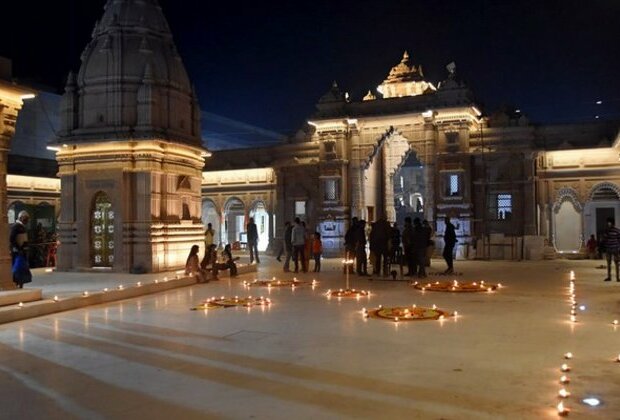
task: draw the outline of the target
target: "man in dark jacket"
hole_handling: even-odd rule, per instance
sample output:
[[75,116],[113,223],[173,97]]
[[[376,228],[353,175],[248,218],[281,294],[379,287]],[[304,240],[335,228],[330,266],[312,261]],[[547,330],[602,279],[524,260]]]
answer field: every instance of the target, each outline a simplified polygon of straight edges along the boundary
[[412,275],[417,273],[420,278],[426,277],[425,267],[426,265],[426,251],[430,237],[430,231],[423,227],[419,218],[415,218],[413,223],[412,240],[413,268]]
[[390,246],[391,260],[392,264],[396,263],[400,264],[401,250],[400,246],[401,244],[401,235],[397,223],[394,223],[391,232]]
[[[356,256],[356,232],[358,221],[358,217],[353,217],[350,226],[345,234],[345,260],[354,260]],[[352,264],[346,264],[344,270],[349,270],[349,273],[353,273],[354,269]]]
[[250,262],[251,264],[255,258],[257,263],[260,263],[257,246],[258,242],[258,233],[257,226],[254,222],[254,218],[250,218],[246,228],[247,234],[247,239],[248,245],[250,252]]
[[285,255],[285,262],[283,268],[285,273],[290,271],[290,263],[292,256],[293,252],[292,237],[292,233],[293,227],[291,223],[287,221],[285,224],[285,230],[284,235],[283,248]]
[[444,273],[446,274],[450,274],[454,272],[453,267],[453,254],[455,245],[457,242],[455,230],[455,226],[450,222],[450,218],[446,216],[445,219],[444,245],[443,256],[447,264],[447,268]]
[[619,269],[620,245],[620,230],[615,225],[615,220],[612,218],[607,218],[607,227],[603,235],[603,245],[605,250],[607,265],[607,277],[603,281],[611,281],[611,262],[613,258],[615,267],[616,281],[620,282]]
[[404,276],[410,276],[414,275],[415,269],[414,263],[413,242],[413,230],[412,221],[411,217],[406,217],[404,221],[404,228],[402,234],[402,243],[404,251],[405,259],[408,268],[407,272]]
[[367,265],[366,246],[367,245],[365,228],[366,224],[365,220],[360,220],[357,224],[354,231],[356,260],[356,271],[358,275],[363,276],[368,276]]
[[383,218],[374,223],[371,235],[370,249],[374,254],[374,259],[373,274],[380,275],[382,269],[384,278],[388,276],[389,252],[389,245],[391,234],[391,228],[389,222]]

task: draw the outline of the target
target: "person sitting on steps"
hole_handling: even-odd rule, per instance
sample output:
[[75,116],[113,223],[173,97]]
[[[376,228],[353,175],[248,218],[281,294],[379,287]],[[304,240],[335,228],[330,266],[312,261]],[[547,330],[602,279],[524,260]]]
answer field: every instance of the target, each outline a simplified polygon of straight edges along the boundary
[[223,262],[216,262],[214,265],[214,272],[215,278],[217,278],[217,274],[219,270],[230,270],[230,277],[237,277],[237,267],[235,262],[239,260],[239,257],[233,257],[230,244],[227,244],[224,249],[222,253],[222,258]]
[[209,280],[207,280],[205,271],[200,267],[198,255],[199,249],[199,245],[194,245],[191,249],[185,265],[185,274],[190,276],[194,276],[198,283],[205,283]]

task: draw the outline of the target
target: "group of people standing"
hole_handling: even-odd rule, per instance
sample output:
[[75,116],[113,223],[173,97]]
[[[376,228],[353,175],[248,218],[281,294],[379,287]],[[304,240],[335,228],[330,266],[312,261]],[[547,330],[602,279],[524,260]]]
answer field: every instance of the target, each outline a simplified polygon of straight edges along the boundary
[[[388,277],[391,264],[403,265],[407,267],[406,276],[413,276],[426,277],[426,267],[430,267],[430,259],[434,251],[433,231],[430,225],[426,220],[422,221],[418,218],[406,217],[402,235],[396,223],[392,225],[385,219],[381,219],[371,224],[368,234],[366,221],[354,217],[350,226],[345,235],[345,247],[346,259],[350,261],[355,260],[355,272],[362,276],[368,275],[367,244],[370,252],[370,260],[373,267],[372,274]],[[443,255],[447,265],[446,274],[453,273],[453,257],[454,247],[457,242],[455,228],[447,216],[445,220],[446,227],[444,235],[444,250]],[[353,267],[349,266],[348,270],[353,271]]]
[[294,272],[298,273],[299,271],[308,272],[309,268],[310,258],[314,258],[314,272],[320,272],[321,268],[321,261],[323,250],[320,232],[310,233],[307,228],[306,223],[297,217],[292,225],[288,220],[285,224],[284,241],[276,259],[280,262],[283,254],[285,257],[283,268],[284,272],[289,272],[291,259],[294,261]]

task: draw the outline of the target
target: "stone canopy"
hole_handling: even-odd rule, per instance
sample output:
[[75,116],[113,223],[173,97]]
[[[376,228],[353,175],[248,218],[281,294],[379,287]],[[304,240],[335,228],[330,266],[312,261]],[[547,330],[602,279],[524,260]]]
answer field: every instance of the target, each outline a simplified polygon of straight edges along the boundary
[[92,37],[81,56],[82,64],[78,74],[69,74],[62,105],[60,130],[57,142],[63,144],[87,143],[103,139],[118,140],[153,138],[201,147],[200,113],[197,99],[165,18],[156,0],[108,0],[102,19],[95,24]]

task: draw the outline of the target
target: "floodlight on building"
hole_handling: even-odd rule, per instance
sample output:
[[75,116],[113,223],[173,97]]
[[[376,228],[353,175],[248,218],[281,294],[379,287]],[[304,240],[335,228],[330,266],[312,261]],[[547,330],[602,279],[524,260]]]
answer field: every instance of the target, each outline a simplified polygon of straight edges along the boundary
[[478,117],[482,116],[482,112],[477,108],[478,107],[472,106],[472,109],[477,117]]
[[58,152],[62,149],[60,147],[56,146],[47,146],[46,149],[50,151]]
[[33,93],[28,93],[30,94],[25,94],[20,97],[23,100],[28,100],[36,98],[36,95]]
[[201,157],[204,158],[209,158],[213,156],[213,154],[211,152],[205,151],[201,153]]
[[308,125],[309,125],[315,128],[318,128],[318,125],[315,123],[311,121],[307,121]]
[[595,119],[599,119],[600,117],[601,116],[597,115],[596,114]]
[[597,105],[601,105],[603,103],[602,100],[597,100],[596,103]]
[[350,125],[356,125],[358,122],[358,120],[356,119],[347,119],[347,124]]
[[424,112],[423,111],[422,116],[425,118],[432,118],[433,116],[433,112],[432,110],[428,110]]
[[521,113],[521,110],[520,109],[516,109],[515,112],[517,113]]
[[384,94],[383,89],[383,88],[380,84],[376,89],[379,93],[383,95]]

